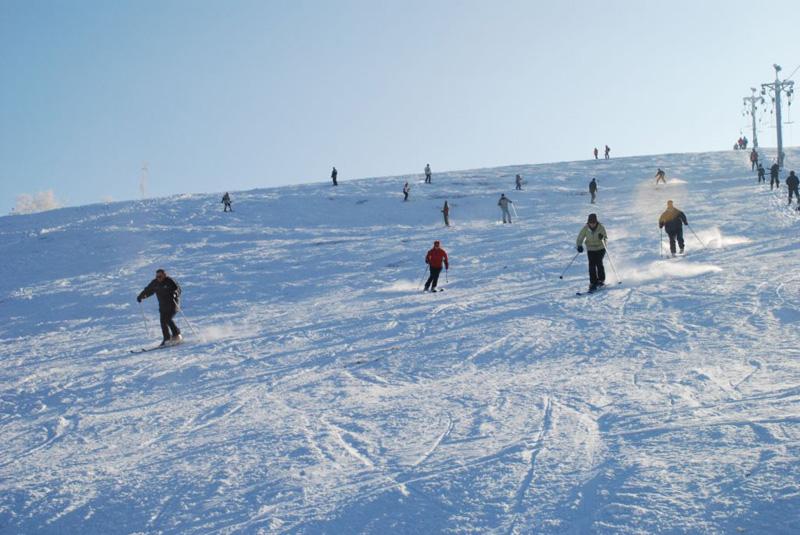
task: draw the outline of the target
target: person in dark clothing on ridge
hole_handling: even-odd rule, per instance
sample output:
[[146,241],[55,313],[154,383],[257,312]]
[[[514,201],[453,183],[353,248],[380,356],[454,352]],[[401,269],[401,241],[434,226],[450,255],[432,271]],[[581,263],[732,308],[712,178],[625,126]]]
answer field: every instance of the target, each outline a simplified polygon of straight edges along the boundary
[[[157,296],[159,305],[160,321],[163,337],[162,346],[180,343],[183,339],[180,330],[174,322],[173,319],[178,310],[181,291],[180,286],[171,278],[167,276],[166,272],[162,269],[157,269],[155,279],[151,281],[137,297],[137,302],[141,303],[142,300],[154,294]],[[170,337],[170,330],[172,334]]]
[[798,187],[800,184],[800,179],[796,176],[795,171],[792,170],[786,180],[786,183],[789,190],[788,195],[788,204],[791,204],[793,196],[793,194],[795,198],[800,206],[800,193],[798,193]]
[[595,147],[593,151],[594,157],[597,161],[599,152],[597,147]]
[[449,269],[449,263],[448,256],[445,250],[440,247],[440,240],[435,240],[433,246],[433,248],[428,251],[425,258],[425,263],[429,265],[430,275],[424,286],[424,291],[428,291],[435,292],[442,266],[443,264],[446,271]]
[[761,163],[759,162],[757,167],[758,177],[758,183],[764,182],[765,184],[765,170]]
[[609,146],[605,144],[605,148],[604,157],[606,160],[610,159],[610,152],[611,150]]
[[221,202],[224,204],[224,212],[231,211],[232,211],[231,202],[231,200],[228,192],[226,192],[222,198]]
[[771,180],[770,185],[770,190],[774,189],[773,188],[773,184],[776,189],[779,189],[779,174],[780,168],[779,164],[776,162],[771,166],[770,171]]
[[520,174],[517,174],[515,178],[515,180],[516,190],[521,191],[522,189],[522,179]]
[[424,171],[425,175],[425,183],[429,183],[428,184],[432,183],[432,174],[431,169],[429,164],[426,164]]
[[591,203],[595,203],[595,200],[597,191],[597,187],[596,178],[592,178],[592,179],[589,184],[589,190],[591,197]]
[[666,184],[665,173],[662,169],[658,168],[657,172],[655,175],[656,180],[656,184],[660,183],[658,182],[660,181]]
[[577,238],[576,243],[577,252],[582,253],[584,249],[584,241],[586,246],[588,259],[590,283],[589,292],[593,292],[599,287],[605,285],[605,273],[603,263],[603,259],[606,252],[605,245],[607,238],[606,230],[603,225],[599,223],[596,214],[592,213],[588,215],[587,224],[583,226]]
[[670,247],[671,256],[676,256],[676,240],[678,244],[680,254],[684,254],[683,224],[688,225],[687,218],[683,212],[674,207],[672,200],[667,200],[667,208],[662,214],[659,219],[659,228],[664,228],[668,234]]
[[338,184],[337,180],[338,172],[334,165],[331,173],[331,177],[333,184],[333,186],[337,186]]
[[404,199],[405,202],[406,200],[407,202],[410,189],[408,182],[405,182],[403,189]]

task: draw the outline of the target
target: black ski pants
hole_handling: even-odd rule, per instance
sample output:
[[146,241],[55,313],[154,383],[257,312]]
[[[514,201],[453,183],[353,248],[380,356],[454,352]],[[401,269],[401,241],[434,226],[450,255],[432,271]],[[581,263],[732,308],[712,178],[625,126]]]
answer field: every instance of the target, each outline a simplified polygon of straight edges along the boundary
[[672,254],[676,254],[676,241],[681,251],[683,251],[685,245],[683,235],[683,229],[681,225],[677,230],[671,231],[667,231],[669,239],[670,251]]
[[789,188],[788,199],[788,203],[791,204],[793,196],[796,198],[798,203],[800,203],[800,192],[798,192],[798,188],[796,187],[794,188]]
[[772,175],[771,173],[770,189],[773,190],[773,184],[775,188],[779,189],[780,185],[779,178],[777,175]]
[[605,273],[603,263],[603,259],[606,253],[605,248],[597,251],[587,251],[589,269],[590,285],[595,286],[600,282],[605,282]]
[[403,192],[404,196],[404,201],[407,201],[408,199],[408,192]]
[[431,290],[435,290],[437,286],[439,276],[442,268],[438,268],[430,267],[430,275],[425,284],[424,288],[426,291],[430,288]]
[[160,321],[163,338],[165,341],[170,339],[170,330],[173,337],[180,334],[180,330],[174,322],[173,319],[178,310],[174,308],[169,309],[160,309]]
[[758,183],[765,182],[765,174],[761,173],[759,173],[758,176]]

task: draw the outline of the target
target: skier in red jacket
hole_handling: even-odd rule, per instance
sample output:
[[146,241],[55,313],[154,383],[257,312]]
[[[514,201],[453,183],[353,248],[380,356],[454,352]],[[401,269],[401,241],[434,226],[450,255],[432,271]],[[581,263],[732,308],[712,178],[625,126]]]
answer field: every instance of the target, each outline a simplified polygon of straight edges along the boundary
[[435,292],[442,266],[443,264],[446,271],[449,269],[448,256],[445,250],[440,247],[440,240],[435,240],[433,246],[433,248],[428,251],[424,261],[429,265],[430,275],[424,286],[424,291],[428,291]]

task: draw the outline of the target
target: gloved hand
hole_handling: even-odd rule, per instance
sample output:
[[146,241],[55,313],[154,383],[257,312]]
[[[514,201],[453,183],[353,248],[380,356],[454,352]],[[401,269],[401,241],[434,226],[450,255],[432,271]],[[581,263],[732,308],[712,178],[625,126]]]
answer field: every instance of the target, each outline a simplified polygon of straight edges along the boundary
[[606,237],[602,234],[597,235],[599,236],[599,239],[604,240],[605,238]]
[[580,246],[577,246],[577,249],[578,253],[582,253],[584,250],[582,245],[578,245]]
[[141,295],[138,295],[136,299],[137,301],[137,302],[141,303],[142,299]]

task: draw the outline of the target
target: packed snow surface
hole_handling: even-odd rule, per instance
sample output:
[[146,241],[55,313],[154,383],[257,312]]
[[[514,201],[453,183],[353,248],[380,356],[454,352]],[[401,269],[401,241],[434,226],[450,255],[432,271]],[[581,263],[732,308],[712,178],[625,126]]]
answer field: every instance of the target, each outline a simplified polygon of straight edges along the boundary
[[[232,193],[234,213],[223,213],[219,193],[71,208],[0,219],[0,533],[736,533],[796,533],[800,517],[800,286],[797,212],[786,207],[786,185],[776,192],[757,184],[744,152],[682,154],[441,173],[423,185],[423,175],[349,181],[343,168],[336,189],[327,183]],[[155,297],[137,305],[135,297],[161,266],[183,286],[183,346],[133,354],[160,341]],[[608,231],[607,289],[593,295],[575,296],[588,287],[585,253],[558,279],[575,254],[575,239],[589,212],[596,212]],[[661,258],[657,220],[669,198],[687,214],[686,257]],[[435,238],[441,240],[452,262],[439,294],[421,293],[425,254]],[[502,225],[497,200],[504,191],[519,214],[511,225]],[[595,175],[599,185],[597,205],[589,205],[588,182]],[[449,200],[452,227],[442,226],[440,209]],[[654,185],[657,166],[667,170],[667,185]],[[523,191],[513,191],[517,172],[528,181]],[[401,201],[404,181],[412,183],[409,203]],[[800,151],[789,150],[789,169]]]

